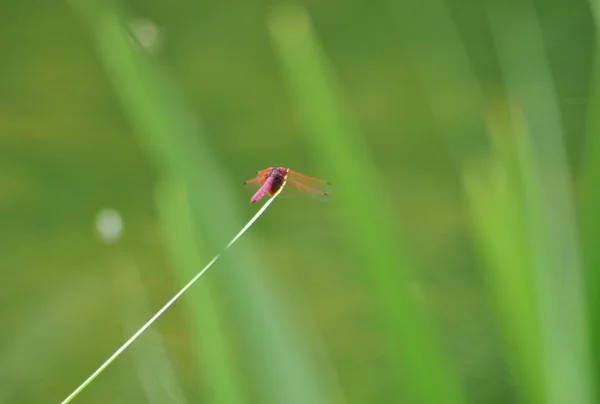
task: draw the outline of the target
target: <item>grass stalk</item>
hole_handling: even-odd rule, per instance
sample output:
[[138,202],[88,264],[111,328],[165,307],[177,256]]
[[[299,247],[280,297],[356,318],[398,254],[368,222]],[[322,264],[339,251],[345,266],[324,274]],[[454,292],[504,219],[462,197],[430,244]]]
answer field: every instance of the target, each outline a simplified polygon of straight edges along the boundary
[[273,197],[269,198],[259,210],[237,234],[233,238],[225,247],[222,252],[219,253],[212,259],[176,294],[159,310],[135,333],[122,345],[114,353],[62,402],[62,404],[66,404],[70,402],[80,393],[97,377],[124,351],[146,330],[171,306],[218,260],[224,252],[234,244],[255,222],[259,218],[275,199],[284,187],[285,183]]
[[[395,238],[386,215],[386,194],[373,158],[368,151],[368,146],[343,105],[341,93],[334,72],[313,31],[310,19],[305,10],[298,6],[289,6],[275,10],[270,21],[271,35],[293,98],[302,114],[314,155],[336,184],[336,203],[343,214],[345,229],[352,242],[353,250],[361,265],[379,314],[385,333],[389,338],[392,383],[396,386],[402,385],[409,393],[411,403],[445,403],[454,404],[463,402],[462,391],[454,372],[449,367],[433,334],[433,330],[426,317],[417,307],[410,293],[411,266],[401,241]],[[399,398],[404,394],[396,388],[391,394]]]

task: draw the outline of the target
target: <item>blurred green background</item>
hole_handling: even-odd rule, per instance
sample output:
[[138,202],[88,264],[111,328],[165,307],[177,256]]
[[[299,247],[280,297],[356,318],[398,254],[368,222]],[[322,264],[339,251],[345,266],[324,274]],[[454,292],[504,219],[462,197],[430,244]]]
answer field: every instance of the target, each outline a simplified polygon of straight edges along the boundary
[[[290,6],[278,1],[28,1],[4,1],[0,19],[0,403],[58,403],[64,399],[218,252],[257,210],[242,184],[260,169],[281,165],[334,183],[329,203],[280,198],[196,285],[73,401],[84,403],[467,403],[595,403],[596,319],[593,278],[595,233],[600,227],[580,206],[587,197],[594,206],[595,151],[593,105],[595,29],[590,5],[582,0],[488,1],[303,1]],[[124,225],[117,241],[103,239],[97,226],[115,226],[114,210]]]

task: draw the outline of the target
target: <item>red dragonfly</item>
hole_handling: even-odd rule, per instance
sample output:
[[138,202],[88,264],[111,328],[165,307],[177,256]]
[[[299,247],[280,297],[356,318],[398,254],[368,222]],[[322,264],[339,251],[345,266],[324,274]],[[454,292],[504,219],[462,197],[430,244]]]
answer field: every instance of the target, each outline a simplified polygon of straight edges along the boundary
[[307,176],[283,167],[270,167],[265,169],[258,171],[256,177],[245,182],[244,185],[248,188],[256,191],[250,200],[250,203],[255,203],[266,195],[273,196],[278,192],[285,182],[285,186],[279,195],[285,197],[304,196],[321,201],[327,201],[328,195],[331,191],[331,183]]

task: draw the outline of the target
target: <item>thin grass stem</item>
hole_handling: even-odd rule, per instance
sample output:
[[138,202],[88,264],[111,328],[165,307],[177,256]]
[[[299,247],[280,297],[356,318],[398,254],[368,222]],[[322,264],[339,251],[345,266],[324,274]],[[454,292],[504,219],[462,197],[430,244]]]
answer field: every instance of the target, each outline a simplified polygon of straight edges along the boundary
[[95,371],[78,387],[66,398],[60,404],[68,404],[95,379],[99,375],[126,349],[146,330],[196,282],[220,257],[223,253],[235,243],[255,222],[264,212],[284,188],[286,184],[285,180],[282,186],[275,195],[273,195],[249,221],[217,255],[201,270],[153,316],[117,350]]

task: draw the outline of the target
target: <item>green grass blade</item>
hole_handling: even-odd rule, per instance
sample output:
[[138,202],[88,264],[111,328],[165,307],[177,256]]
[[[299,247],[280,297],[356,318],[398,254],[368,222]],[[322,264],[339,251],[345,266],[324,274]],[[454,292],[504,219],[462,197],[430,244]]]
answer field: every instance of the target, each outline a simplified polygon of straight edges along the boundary
[[500,6],[490,8],[488,13],[498,49],[500,63],[507,85],[507,92],[511,105],[516,106],[512,111],[513,117],[523,116],[529,136],[517,137],[520,168],[523,177],[524,203],[529,229],[529,240],[533,262],[534,283],[541,327],[541,340],[548,402],[593,403],[595,394],[592,382],[592,371],[589,354],[587,314],[578,245],[578,233],[567,161],[556,94],[550,68],[544,52],[544,43],[535,11],[527,2],[516,10],[508,10]]
[[463,403],[461,391],[455,376],[445,362],[426,319],[417,309],[409,293],[408,281],[410,265],[386,220],[383,185],[377,181],[379,175],[365,142],[343,106],[333,73],[311,29],[310,21],[303,9],[290,7],[278,10],[272,17],[270,26],[273,39],[293,94],[304,116],[315,157],[331,176],[335,191],[334,202],[344,214],[346,229],[353,242],[354,249],[363,266],[364,273],[371,285],[373,296],[377,300],[379,312],[389,334],[397,383],[403,379],[414,403]]
[[[203,250],[220,251],[225,243],[239,228],[241,222],[237,203],[232,202],[233,193],[224,174],[225,170],[217,163],[205,144],[197,123],[175,88],[155,61],[151,60],[128,34],[124,22],[128,20],[126,13],[114,7],[115,3],[95,2],[89,3],[73,0],[74,5],[91,28],[100,57],[116,90],[123,107],[163,179],[174,178],[182,183],[185,188],[191,213],[193,231]],[[249,377],[253,379],[263,403],[328,403],[332,401],[329,391],[329,379],[322,375],[327,372],[316,359],[283,296],[279,295],[264,274],[263,264],[247,240],[223,257],[221,270],[215,272],[219,292],[225,295],[231,303],[227,317],[234,325],[237,337],[248,359]]]
[[[243,388],[244,385],[238,372],[239,365],[232,356],[232,347],[222,322],[218,303],[211,294],[211,279],[206,279],[197,286],[195,293],[186,295],[189,322],[192,326],[197,362],[202,364],[202,373],[205,379],[204,383],[211,386],[210,391],[214,394],[213,403],[240,404],[247,402]],[[170,254],[181,280],[182,285],[194,276],[194,272],[203,265],[195,239],[185,186],[173,179],[165,179],[157,188],[156,197]]]
[[584,256],[586,271],[585,279],[587,288],[588,308],[590,323],[590,339],[595,371],[596,381],[600,373],[600,255],[598,245],[600,238],[600,212],[598,208],[600,204],[600,117],[596,112],[600,107],[600,45],[598,31],[600,20],[600,1],[590,1],[596,24],[596,43],[592,75],[592,85],[591,98],[588,110],[588,131],[586,140],[583,167],[584,198],[582,220],[584,235]]
[[494,299],[504,339],[508,360],[517,385],[517,391],[523,403],[541,404],[546,402],[544,368],[542,360],[541,333],[532,266],[532,257],[529,242],[527,220],[523,199],[523,186],[514,136],[525,136],[523,129],[516,133],[507,114],[493,111],[489,124],[494,148],[489,161],[466,168],[464,174],[465,187],[474,227],[487,271],[488,284]]
[[480,152],[481,143],[480,139],[483,126],[484,95],[468,56],[466,48],[459,34],[450,12],[451,3],[441,0],[401,1],[392,0],[387,2],[391,17],[395,23],[396,31],[400,34],[397,39],[400,49],[407,53],[406,63],[418,80],[418,84],[425,95],[435,129],[446,142],[446,146],[456,160],[460,161]]

